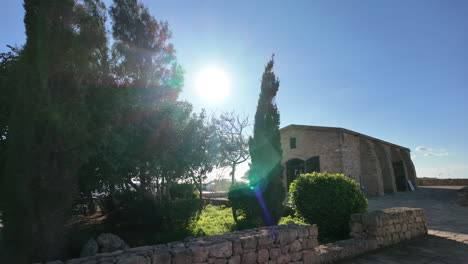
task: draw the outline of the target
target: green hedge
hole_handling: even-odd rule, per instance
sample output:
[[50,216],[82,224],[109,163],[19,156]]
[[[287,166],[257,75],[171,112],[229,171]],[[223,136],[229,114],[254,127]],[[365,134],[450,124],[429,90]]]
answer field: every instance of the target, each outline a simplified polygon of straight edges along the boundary
[[317,224],[319,228],[319,235],[323,238],[342,238],[347,236],[350,230],[350,215],[356,213],[362,213],[367,211],[367,200],[363,194],[359,189],[358,184],[353,180],[348,178],[341,174],[315,173],[301,175],[294,180],[290,187],[291,201],[298,214],[310,224]]
[[248,185],[244,183],[238,183],[231,187],[228,193],[228,197],[230,205],[237,213],[238,218],[236,223],[239,230],[257,227],[263,225],[264,221],[261,211],[262,211],[253,189]]
[[196,217],[202,202],[198,199],[183,199],[159,202],[155,197],[146,196],[136,192],[119,192],[112,197],[108,197],[103,204],[104,210],[108,215],[106,219],[106,223],[112,226],[122,228],[148,229],[148,231],[170,231],[187,229],[191,222]]

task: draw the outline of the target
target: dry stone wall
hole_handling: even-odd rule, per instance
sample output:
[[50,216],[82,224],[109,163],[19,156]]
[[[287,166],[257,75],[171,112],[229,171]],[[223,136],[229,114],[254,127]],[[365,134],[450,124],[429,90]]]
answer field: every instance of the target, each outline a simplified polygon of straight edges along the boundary
[[316,226],[293,225],[282,225],[228,233],[223,235],[205,237],[170,243],[162,245],[140,247],[100,254],[90,257],[69,260],[65,262],[58,261],[53,263],[80,264],[182,264],[200,263],[219,264],[282,263],[300,262],[305,263],[318,263],[318,257],[315,248],[319,246],[317,238],[318,231]]
[[60,261],[49,262],[45,264],[190,264],[194,263],[217,264],[253,264],[258,263],[281,264],[289,263],[302,264],[312,264],[333,263],[340,260],[357,256],[363,253],[413,238],[427,233],[425,210],[417,208],[391,208],[362,214],[355,214],[351,215],[352,225],[352,230],[351,234],[354,238],[323,245],[319,245],[317,238],[318,230],[316,226],[296,225],[286,225],[260,228],[229,233],[222,235],[183,240],[162,245],[146,246],[121,250],[109,253],[102,253],[94,256],[69,260],[64,262]]
[[378,247],[388,246],[405,240],[409,240],[421,235],[427,234],[427,220],[424,209],[418,208],[412,208],[401,207],[397,208],[391,208],[382,210],[378,210],[370,213],[358,214],[351,215],[352,227],[351,236],[357,238],[365,238],[375,240]]

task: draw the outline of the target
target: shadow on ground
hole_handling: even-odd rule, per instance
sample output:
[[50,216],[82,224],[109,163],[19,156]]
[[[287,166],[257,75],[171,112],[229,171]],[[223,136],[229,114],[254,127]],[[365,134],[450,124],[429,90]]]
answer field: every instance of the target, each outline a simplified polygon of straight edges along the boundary
[[350,260],[338,262],[338,263],[347,264],[360,263],[358,264],[373,263],[380,264],[384,263],[388,264],[395,263],[443,263],[450,264],[448,263],[467,264],[468,262],[468,244],[437,236],[431,235],[425,235],[413,240],[403,242],[390,247],[365,254]]
[[431,187],[421,187],[417,190],[413,192],[399,192],[395,194],[388,194],[382,197],[373,197],[369,198],[369,211],[393,207],[410,207],[425,208],[428,218],[428,225],[429,229],[465,234],[468,235],[468,207],[462,207],[456,203],[457,195],[457,190],[463,187],[439,186],[433,186]]

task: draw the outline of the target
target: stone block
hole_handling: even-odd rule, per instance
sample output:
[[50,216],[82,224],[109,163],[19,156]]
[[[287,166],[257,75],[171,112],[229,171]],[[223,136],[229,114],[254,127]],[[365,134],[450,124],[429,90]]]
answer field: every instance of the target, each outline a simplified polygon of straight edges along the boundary
[[379,226],[379,218],[374,215],[366,214],[365,213],[362,217],[362,223],[367,226],[375,227]]
[[240,264],[241,262],[241,256],[239,255],[235,255],[228,259],[228,264]]
[[[141,256],[135,255],[137,256],[131,256],[124,258],[119,258],[119,261],[118,259],[117,264],[151,264],[151,260],[149,258]],[[190,262],[185,262],[183,264],[187,264]],[[178,262],[177,264],[179,264]],[[181,264],[183,263],[179,263]]]
[[269,251],[269,255],[271,260],[275,260],[278,259],[281,254],[281,249],[279,248],[270,248]]
[[401,230],[401,224],[397,224],[393,227],[395,227],[395,232],[399,233]]
[[294,240],[289,246],[289,251],[292,252],[297,252],[303,249],[302,245],[298,240]]
[[189,249],[191,250],[193,258],[193,262],[198,263],[202,263],[207,261],[209,254],[209,248],[202,246],[191,246]]
[[242,254],[241,263],[244,264],[255,264],[257,260],[257,254],[255,252],[252,252],[248,253]]
[[227,264],[227,259],[222,258],[219,258],[215,259],[215,260],[213,264]]
[[261,249],[258,251],[257,258],[258,263],[264,263],[268,261],[270,257],[269,252],[269,250],[267,249]]
[[285,245],[280,247],[282,255],[283,254],[288,254],[290,249],[290,246],[289,245]]
[[282,254],[282,256],[281,254],[277,260],[276,260],[278,264],[286,264],[290,262],[291,260],[290,255],[288,254]]
[[172,257],[170,253],[171,252],[159,250],[154,252],[151,257],[151,263],[154,264],[171,264]]
[[351,217],[351,221],[354,222],[361,223],[362,221],[361,217],[362,217],[363,214],[361,213],[357,213],[359,214],[352,214]]
[[296,252],[290,253],[291,261],[296,262],[301,260],[303,255],[302,251],[298,252]]
[[[257,239],[253,236],[248,236],[246,237],[241,237],[240,240],[242,244],[243,249],[255,249],[257,245]],[[287,232],[286,235],[287,237]]]
[[193,258],[192,257],[192,253],[190,249],[186,248],[174,248],[171,250],[172,254],[172,264],[188,264],[192,263]]
[[362,224],[360,223],[353,223],[352,226],[351,231],[357,233],[361,233],[362,231]]
[[313,238],[313,239],[311,238],[307,238],[309,239],[304,239],[303,247],[306,249],[312,249],[318,246],[319,244],[317,240],[318,239]]
[[297,236],[300,238],[307,238],[309,236],[309,232],[308,232],[307,228],[301,226],[301,227],[297,229]]
[[310,237],[317,237],[318,235],[318,227],[316,225],[312,225],[310,226],[306,226],[307,229]]
[[233,249],[233,254],[235,255],[239,255],[243,253],[243,250],[241,240],[237,239],[235,239],[231,240],[231,241]]
[[297,239],[298,237],[297,230],[292,228],[290,228],[288,232],[289,236],[289,242],[291,242]]
[[[97,260],[94,260],[90,261],[86,261],[79,264],[97,264],[102,262],[100,261],[98,262]],[[61,261],[60,263],[62,263]]]
[[406,240],[410,240],[412,237],[411,233],[412,235],[411,231],[407,231],[406,230],[405,235]]
[[275,239],[274,235],[271,233],[265,233],[267,234],[262,234],[258,236],[257,235],[258,245],[261,246],[265,246],[274,243]]
[[209,251],[209,255],[210,257],[219,258],[223,258],[230,257],[232,254],[233,249],[231,241],[221,241],[223,242],[218,242],[207,247],[207,248]]
[[303,263],[306,264],[319,264],[320,262],[320,258],[318,254],[313,250],[308,250],[303,252]]
[[404,232],[406,232],[408,229],[407,223],[403,223],[401,227],[401,231]]

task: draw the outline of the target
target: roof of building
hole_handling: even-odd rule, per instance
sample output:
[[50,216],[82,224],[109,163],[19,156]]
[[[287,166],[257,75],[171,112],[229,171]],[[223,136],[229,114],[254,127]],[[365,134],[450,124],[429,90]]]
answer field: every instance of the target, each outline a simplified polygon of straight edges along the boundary
[[287,126],[280,129],[280,131],[289,130],[293,129],[294,130],[311,130],[315,131],[332,132],[343,132],[365,138],[395,147],[403,149],[410,151],[410,149],[399,145],[395,144],[376,138],[363,134],[350,130],[338,127],[328,127],[318,126],[300,125],[292,124]]

